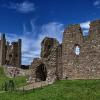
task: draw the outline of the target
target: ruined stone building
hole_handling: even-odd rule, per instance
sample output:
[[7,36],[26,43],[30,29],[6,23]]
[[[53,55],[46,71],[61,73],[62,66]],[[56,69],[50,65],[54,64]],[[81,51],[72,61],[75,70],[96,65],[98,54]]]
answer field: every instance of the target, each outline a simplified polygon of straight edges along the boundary
[[18,39],[18,42],[13,42],[10,44],[7,40],[6,42],[5,34],[3,34],[1,35],[0,46],[0,65],[7,65],[16,67],[20,67],[21,65],[21,39]]
[[79,24],[74,25],[70,25],[64,30],[63,35],[62,44],[61,44],[54,38],[50,38],[48,37],[44,38],[44,39],[41,44],[41,58],[35,58],[32,63],[31,65],[32,71],[32,75],[33,81],[47,81],[54,82],[55,80],[68,79],[100,79],[100,20],[97,20],[90,23],[89,35],[84,37],[82,31],[82,30]]

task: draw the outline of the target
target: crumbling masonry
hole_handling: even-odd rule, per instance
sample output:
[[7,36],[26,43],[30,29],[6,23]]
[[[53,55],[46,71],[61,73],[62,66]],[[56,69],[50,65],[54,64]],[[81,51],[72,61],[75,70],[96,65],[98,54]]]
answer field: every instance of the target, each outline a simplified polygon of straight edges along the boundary
[[[31,75],[34,82],[39,81],[45,81],[54,82],[55,80],[68,79],[100,79],[100,20],[97,20],[90,23],[89,35],[86,37],[83,36],[82,30],[79,24],[73,25],[68,26],[64,31],[63,36],[62,44],[58,44],[60,43],[54,38],[49,38],[47,37],[42,41],[41,46],[41,58],[35,58],[32,63],[31,65],[32,71]],[[77,48],[79,49],[76,49]]]
[[1,35],[0,46],[0,65],[7,65],[15,67],[21,67],[21,39],[18,39],[18,42],[13,42],[10,44],[7,40],[6,42],[5,34],[3,34]]

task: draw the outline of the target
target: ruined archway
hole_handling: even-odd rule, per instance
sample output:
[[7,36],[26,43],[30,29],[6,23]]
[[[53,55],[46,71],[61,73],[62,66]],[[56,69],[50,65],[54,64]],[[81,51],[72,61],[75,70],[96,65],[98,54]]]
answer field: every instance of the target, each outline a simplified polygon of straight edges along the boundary
[[36,72],[36,81],[39,81],[37,82],[42,81],[46,81],[47,74],[47,70],[44,64],[41,64],[37,67]]

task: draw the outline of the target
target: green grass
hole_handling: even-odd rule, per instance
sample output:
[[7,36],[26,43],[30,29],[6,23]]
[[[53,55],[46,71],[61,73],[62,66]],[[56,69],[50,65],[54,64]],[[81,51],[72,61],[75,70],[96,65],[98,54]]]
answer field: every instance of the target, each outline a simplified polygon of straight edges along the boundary
[[47,86],[43,88],[41,88],[34,90],[29,91],[25,93],[18,92],[8,93],[4,93],[0,94],[0,100],[100,100],[100,80],[67,80],[65,81],[58,81],[56,82],[52,85]]
[[[100,80],[68,80],[64,81],[58,81],[51,85],[41,88],[33,90],[28,91],[23,93],[24,92],[18,91],[13,92],[9,92],[1,93],[0,91],[0,100],[100,100]],[[0,67],[0,88],[2,84],[3,83],[8,80],[10,80],[9,78],[5,76],[4,71],[2,67]],[[13,79],[16,84],[17,87],[24,85],[25,85],[25,77],[17,77]]]
[[17,87],[21,87],[19,86],[25,85],[26,81],[26,78],[22,76],[13,78],[9,78],[5,75],[4,70],[4,68],[2,67],[0,67],[0,92],[1,90],[2,84],[6,83],[4,82],[6,81],[13,80],[15,82],[16,86]]

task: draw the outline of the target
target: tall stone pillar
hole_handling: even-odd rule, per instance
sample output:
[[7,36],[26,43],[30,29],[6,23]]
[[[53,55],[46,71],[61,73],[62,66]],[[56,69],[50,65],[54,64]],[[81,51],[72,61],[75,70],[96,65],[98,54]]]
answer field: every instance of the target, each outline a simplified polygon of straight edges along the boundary
[[5,65],[6,61],[6,41],[5,34],[2,34],[1,37],[1,49],[0,62],[1,65]]

